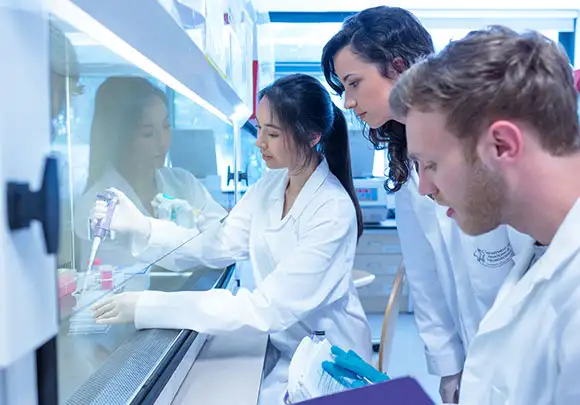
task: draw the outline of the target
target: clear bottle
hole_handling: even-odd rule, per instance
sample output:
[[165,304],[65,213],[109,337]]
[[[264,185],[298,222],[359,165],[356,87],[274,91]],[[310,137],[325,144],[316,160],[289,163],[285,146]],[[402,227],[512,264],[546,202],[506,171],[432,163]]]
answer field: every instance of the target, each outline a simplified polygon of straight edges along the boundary
[[316,343],[324,341],[326,339],[325,335],[325,331],[318,330],[314,332],[312,336],[312,341]]

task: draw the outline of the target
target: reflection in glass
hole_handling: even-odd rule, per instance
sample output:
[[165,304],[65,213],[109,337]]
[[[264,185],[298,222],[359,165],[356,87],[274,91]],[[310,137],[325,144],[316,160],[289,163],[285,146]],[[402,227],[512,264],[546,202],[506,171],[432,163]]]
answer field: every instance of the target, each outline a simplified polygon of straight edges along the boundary
[[[201,107],[192,103],[182,95],[175,94],[175,140],[170,152],[170,158],[173,167],[181,167],[196,173],[198,172],[205,177],[204,183],[214,198],[219,201],[221,205],[229,209],[234,205],[233,183],[228,175],[228,171],[232,171],[234,155],[233,144],[233,128],[223,122],[217,120],[207,114],[200,114]],[[190,159],[183,159],[184,148],[203,148],[205,154],[203,160],[194,162]],[[204,162],[204,167],[192,168],[195,162],[198,166],[200,162]],[[214,141],[208,144],[209,139]],[[215,162],[210,160],[215,157]]]
[[[50,61],[52,149],[60,160],[61,238],[57,270],[61,324],[57,341],[58,347],[59,395],[61,403],[87,403],[87,388],[92,385],[96,376],[118,359],[119,349],[128,346],[138,335],[133,326],[122,325],[100,328],[95,323],[89,306],[92,302],[114,292],[149,289],[176,291],[183,289],[200,290],[212,288],[223,270],[197,269],[178,273],[137,260],[131,253],[129,241],[120,234],[105,240],[98,253],[96,264],[85,295],[79,293],[84,284],[92,234],[87,220],[94,206],[97,194],[111,187],[117,188],[130,198],[143,215],[175,222],[184,228],[196,227],[202,232],[228,213],[217,201],[225,201],[223,206],[232,207],[231,193],[222,192],[219,160],[232,159],[231,140],[232,128],[188,99],[180,95],[94,41],[55,18],[51,23]],[[178,129],[174,129],[176,98],[189,113],[189,120]],[[169,207],[177,202],[185,209],[174,215]]]
[[[81,262],[88,258],[90,247],[90,231],[87,219],[94,205],[97,194],[111,187],[121,190],[136,206],[140,212],[148,216],[163,218],[167,217],[159,207],[164,198],[180,200],[187,204],[187,212],[191,215],[198,209],[205,219],[201,227],[208,226],[225,216],[225,210],[214,201],[200,181],[185,169],[166,167],[165,163],[172,138],[166,94],[147,79],[140,77],[114,76],[106,79],[99,87],[96,94],[94,112],[91,125],[88,177],[84,192],[76,204],[74,217],[75,231],[79,244]],[[120,267],[130,274],[142,274],[150,263],[140,263],[131,255],[129,238],[122,235],[114,235],[102,243],[98,257],[102,264]],[[175,217],[180,226],[193,227],[193,221],[186,218]],[[202,159],[203,151],[191,150],[191,159]],[[147,285],[140,285],[135,288],[145,288]]]

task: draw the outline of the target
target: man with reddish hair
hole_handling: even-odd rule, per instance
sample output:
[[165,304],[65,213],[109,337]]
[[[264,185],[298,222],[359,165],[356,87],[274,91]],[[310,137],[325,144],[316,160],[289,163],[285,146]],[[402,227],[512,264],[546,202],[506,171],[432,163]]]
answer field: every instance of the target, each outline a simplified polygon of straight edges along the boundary
[[450,43],[441,53],[413,66],[400,77],[391,93],[390,106],[397,118],[406,124],[409,157],[415,162],[419,173],[419,191],[434,198],[439,204],[448,207],[447,213],[468,234],[481,235],[504,223],[532,237],[540,243],[525,260],[518,261],[506,279],[493,306],[482,321],[469,349],[462,377],[459,403],[463,405],[527,405],[534,404],[551,405],[580,404],[580,398],[580,199],[580,123],[578,117],[578,73],[575,81],[568,59],[558,45],[536,32],[517,33],[505,27],[496,26],[468,34],[464,39]]

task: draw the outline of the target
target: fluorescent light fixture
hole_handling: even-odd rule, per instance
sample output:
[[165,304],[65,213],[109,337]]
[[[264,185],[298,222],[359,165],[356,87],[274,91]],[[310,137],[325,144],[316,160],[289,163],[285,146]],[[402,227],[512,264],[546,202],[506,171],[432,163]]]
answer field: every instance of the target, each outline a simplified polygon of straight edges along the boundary
[[230,116],[229,118],[235,126],[240,126],[251,116],[252,112],[245,104],[241,103],[240,103],[235,106],[234,111]]
[[50,0],[50,12],[57,17],[70,24],[93,39],[152,76],[199,105],[206,110],[228,124],[232,124],[231,120],[223,113],[198,95],[169,73],[132,47],[103,25],[75,4],[68,0]]

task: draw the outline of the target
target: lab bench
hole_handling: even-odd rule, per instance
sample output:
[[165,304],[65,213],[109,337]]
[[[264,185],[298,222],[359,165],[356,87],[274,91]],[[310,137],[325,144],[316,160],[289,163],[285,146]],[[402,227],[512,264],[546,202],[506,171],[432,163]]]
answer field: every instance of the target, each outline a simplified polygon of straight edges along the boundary
[[[185,353],[199,352],[207,337],[194,331],[182,330],[136,330],[133,325],[113,325],[106,333],[96,334],[68,334],[71,317],[61,323],[58,339],[59,403],[74,405],[99,404],[107,405],[141,403],[145,400],[155,398],[166,387],[165,382],[171,379],[182,363],[187,364]],[[223,270],[199,268],[187,273],[174,273],[159,271],[152,271],[148,274],[150,289],[168,291],[200,291],[215,288],[234,288],[233,267]],[[195,368],[195,372],[202,367],[211,367],[211,361],[206,360],[215,352],[216,344],[221,343],[218,339],[201,352],[203,362]],[[202,397],[195,395],[195,399],[208,404]],[[259,353],[261,340],[256,347]],[[237,359],[233,356],[232,363]]]
[[[375,275],[374,282],[358,289],[360,299],[366,313],[383,313],[387,305],[390,293],[398,267],[402,259],[402,254],[395,219],[389,219],[380,223],[372,224],[365,224],[364,231],[357,246],[354,264],[355,269],[366,271]],[[412,312],[407,283],[405,283],[402,294],[400,312]]]
[[[212,404],[256,404],[262,379],[268,336],[254,337],[240,336],[233,334],[211,337],[188,330],[136,330],[133,325],[113,325],[106,333],[89,335],[69,335],[70,317],[66,317],[61,326],[58,337],[59,394],[61,403],[69,405],[86,404],[134,404],[144,402],[162,404],[170,403],[187,405],[195,403]],[[366,227],[357,247],[354,267],[371,272],[376,276],[374,282],[358,290],[363,305],[367,313],[384,312],[397,267],[402,257],[394,221]],[[154,268],[147,273],[136,277],[146,277],[148,289],[166,291],[197,291],[215,288],[236,288],[233,266],[227,269],[198,268],[188,272],[176,273]],[[403,312],[409,308],[404,303],[408,302],[408,294],[403,299]],[[226,380],[229,389],[219,389]],[[64,314],[72,310],[63,308]]]
[[[181,383],[182,376],[177,372],[175,382],[169,381],[156,404],[168,403],[171,398],[174,405],[191,405],[203,403],[205,405],[255,405],[258,401],[267,349],[268,336],[254,337],[250,339],[234,334],[224,336],[214,336],[208,339],[196,358],[194,363],[184,362],[184,367],[192,366]],[[192,348],[193,356],[198,348]],[[219,389],[224,386],[227,381],[227,389]]]

